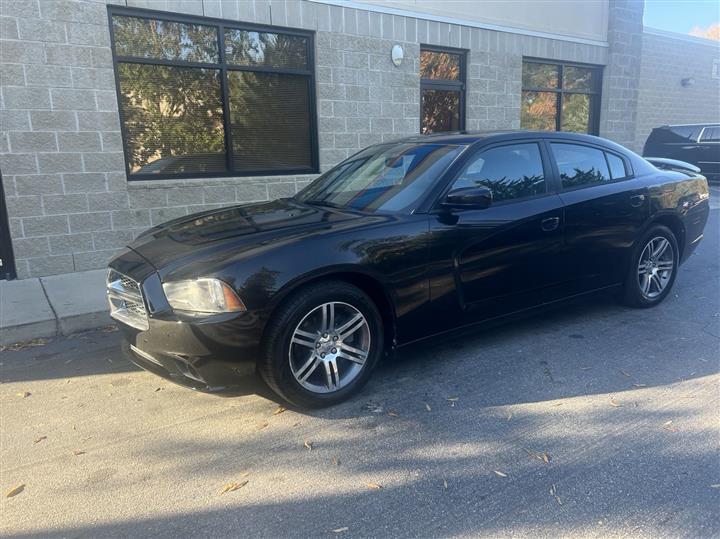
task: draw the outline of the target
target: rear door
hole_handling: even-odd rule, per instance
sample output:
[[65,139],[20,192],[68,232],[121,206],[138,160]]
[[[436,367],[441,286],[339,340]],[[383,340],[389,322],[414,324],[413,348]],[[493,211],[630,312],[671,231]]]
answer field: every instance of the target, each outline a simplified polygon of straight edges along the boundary
[[560,181],[560,197],[564,203],[565,225],[565,260],[572,277],[572,286],[568,287],[568,293],[578,293],[622,282],[625,278],[631,250],[638,233],[649,217],[649,198],[647,189],[634,178],[630,162],[622,155],[591,144],[572,142],[546,141],[555,171]]
[[0,174],[0,279],[15,278],[15,272],[11,240],[9,230],[8,217],[6,209],[2,177]]
[[697,165],[708,179],[720,179],[720,126],[709,126],[704,128],[700,136],[699,143]]
[[490,207],[481,209],[448,210],[438,209],[430,214],[430,242],[431,297],[436,327],[440,330],[491,318],[538,304],[552,297],[552,288],[563,280],[563,272],[558,263],[563,246],[563,206],[550,181],[551,171],[541,140],[522,140],[481,149],[468,159],[448,190],[481,185],[490,188],[494,199]]

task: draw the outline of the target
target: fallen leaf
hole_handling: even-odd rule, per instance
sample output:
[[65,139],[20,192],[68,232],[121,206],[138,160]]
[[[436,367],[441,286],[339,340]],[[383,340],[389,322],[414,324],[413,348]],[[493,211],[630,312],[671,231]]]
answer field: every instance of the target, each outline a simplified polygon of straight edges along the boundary
[[367,486],[368,488],[373,489],[381,489],[382,487],[382,486],[376,483],[368,483]]
[[720,489],[720,484],[713,484],[709,486],[711,487],[710,488]]
[[633,383],[633,386],[638,388],[647,387],[647,384],[639,383]]
[[451,397],[447,397],[449,398],[445,399],[451,402],[455,402],[459,401],[459,397],[455,396]]
[[554,496],[556,495],[556,485],[554,484],[552,484],[549,490],[550,494]]
[[626,371],[622,369],[619,369],[619,372],[625,376],[628,377],[632,377],[632,375]]
[[448,489],[448,485],[447,480],[443,480],[443,488],[447,490]]
[[278,415],[286,411],[286,408],[283,406],[278,406],[278,407],[273,413],[273,415]]
[[24,392],[20,392],[16,394],[18,397],[25,398],[30,396],[31,394],[30,392],[26,391]]
[[42,441],[47,439],[47,436],[41,436],[33,441],[33,444],[36,444],[42,442]]
[[539,455],[540,461],[541,459],[544,463],[549,464],[551,457],[545,452],[544,452]]
[[339,466],[341,462],[339,458],[335,456],[334,455],[331,459],[331,464],[335,466]]
[[153,391],[158,392],[164,389],[163,387],[158,387]]
[[505,478],[507,477],[507,474],[503,473],[503,472],[496,470],[494,470],[494,472],[497,476]]
[[342,533],[349,530],[349,527],[340,527],[342,528],[338,528],[331,530],[335,533]]
[[86,454],[86,451],[77,449],[75,450],[73,450],[73,455],[78,456],[85,454]]
[[554,407],[558,407],[563,405],[565,403],[557,403],[553,404]]
[[257,429],[260,430],[261,430],[269,426],[269,424],[267,421],[263,421],[262,423],[258,425]]
[[664,426],[668,426],[672,424],[673,422],[673,420],[669,420],[664,423]]
[[506,417],[506,421],[510,421],[512,418],[513,417],[513,413],[512,412],[508,412]]
[[399,417],[399,414],[393,410],[390,410],[387,415],[391,417]]
[[623,405],[618,403],[613,399],[615,398],[611,398],[610,401],[611,406],[616,407],[620,407]]
[[220,494],[224,494],[228,492],[232,492],[238,490],[243,487],[248,483],[248,479],[240,482],[233,482],[226,484]]
[[5,497],[9,498],[15,496],[19,494],[24,490],[25,486],[25,484],[18,484],[5,493]]
[[306,440],[304,441],[304,445],[308,450],[312,450],[313,448],[313,442]]
[[112,332],[116,332],[118,331],[118,327],[114,325],[109,325],[102,328],[102,331],[107,333]]
[[432,410],[431,406],[427,403],[425,403],[425,407],[428,412],[432,411]]

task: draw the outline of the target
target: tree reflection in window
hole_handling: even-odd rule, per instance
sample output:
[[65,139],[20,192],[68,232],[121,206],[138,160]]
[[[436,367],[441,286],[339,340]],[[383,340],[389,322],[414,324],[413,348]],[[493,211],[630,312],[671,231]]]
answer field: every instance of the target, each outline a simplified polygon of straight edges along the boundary
[[453,185],[453,189],[468,187],[484,186],[492,190],[494,202],[498,202],[538,195],[545,193],[546,189],[542,161],[539,148],[536,143],[527,143],[503,146],[486,150],[473,159],[469,163]]
[[233,29],[226,29],[225,34],[225,46],[227,62],[231,64],[307,69],[307,40],[303,37],[291,35]]
[[610,181],[610,174],[604,152],[596,148],[577,144],[559,143],[550,143],[559,171],[563,187],[567,189]]
[[192,24],[161,20],[122,16],[113,16],[113,29],[115,40],[115,47],[117,56],[132,56],[137,57],[210,63],[219,61],[217,37],[217,31],[215,27],[197,24]]
[[224,134],[219,70],[122,63],[118,67],[120,83],[121,104],[127,137],[128,159],[131,173],[169,173],[219,171],[225,170]]

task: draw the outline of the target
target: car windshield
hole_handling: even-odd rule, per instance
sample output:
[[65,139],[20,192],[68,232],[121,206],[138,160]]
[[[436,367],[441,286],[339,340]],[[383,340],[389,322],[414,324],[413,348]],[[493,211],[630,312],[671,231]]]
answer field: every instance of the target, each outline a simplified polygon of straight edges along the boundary
[[319,178],[295,197],[302,202],[373,212],[387,212],[412,211],[427,191],[454,160],[467,146],[460,145],[409,142],[374,146],[366,149],[345,161]]

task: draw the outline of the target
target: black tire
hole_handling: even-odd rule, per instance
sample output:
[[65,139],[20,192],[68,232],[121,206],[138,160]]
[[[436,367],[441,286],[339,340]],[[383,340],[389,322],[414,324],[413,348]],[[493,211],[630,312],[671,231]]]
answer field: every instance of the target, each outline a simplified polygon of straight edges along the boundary
[[[670,292],[676,278],[679,266],[679,252],[676,237],[670,229],[662,225],[653,225],[643,236],[634,248],[623,292],[623,302],[627,305],[638,308],[647,308],[656,306],[664,300]],[[638,266],[642,255],[649,242],[656,238],[665,238],[669,243],[672,250],[672,258],[673,264],[672,271],[662,291],[654,297],[648,297],[643,291],[640,283]]]
[[[316,408],[334,405],[347,399],[358,392],[368,381],[383,352],[384,340],[382,319],[374,302],[360,289],[348,283],[340,281],[330,281],[306,286],[294,293],[279,306],[270,319],[264,336],[261,357],[258,363],[258,371],[270,388],[292,405],[301,408]],[[294,331],[307,314],[316,308],[328,302],[342,302],[356,308],[365,318],[369,327],[370,341],[368,356],[355,378],[344,387],[328,393],[316,393],[305,388],[296,379],[290,366],[289,352]]]

